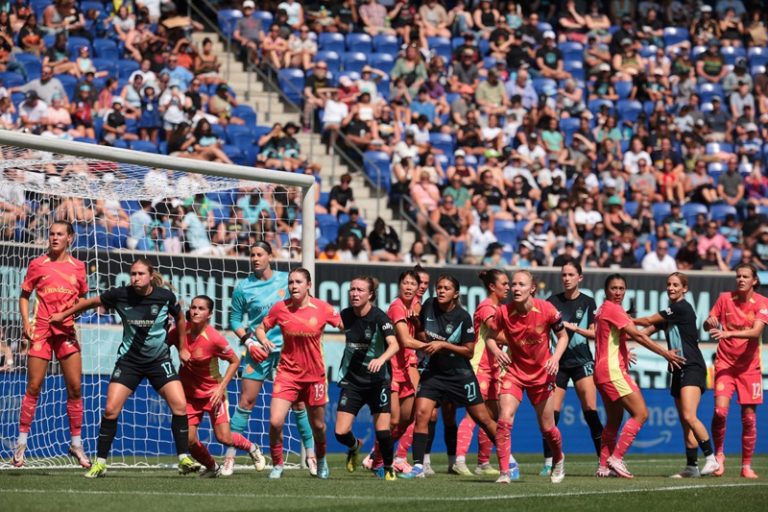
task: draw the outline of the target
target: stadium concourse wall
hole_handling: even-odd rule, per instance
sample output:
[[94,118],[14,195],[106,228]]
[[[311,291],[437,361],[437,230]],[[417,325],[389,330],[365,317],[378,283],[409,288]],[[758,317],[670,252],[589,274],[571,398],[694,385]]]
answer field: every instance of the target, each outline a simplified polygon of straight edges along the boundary
[[[203,258],[186,256],[150,255],[174,288],[181,301],[187,305],[196,294],[207,294],[216,300],[217,313],[215,325],[220,328],[225,325],[223,315],[228,309],[235,282],[249,273],[249,261],[243,258]],[[640,348],[638,364],[630,371],[642,388],[649,408],[649,419],[632,448],[633,453],[679,453],[682,449],[679,420],[668,387],[668,375],[663,360]],[[407,267],[400,265],[355,265],[317,262],[315,280],[315,295],[339,308],[347,307],[348,281],[357,274],[372,274],[380,280],[378,303],[384,310],[397,295],[397,275]],[[128,417],[121,421],[121,434],[115,443],[114,454],[122,453],[121,439],[144,439],[148,454],[172,454],[174,450],[169,427],[170,420],[165,403],[144,383],[137,392],[138,398],[133,414],[149,416],[149,421],[134,421]],[[84,380],[101,386],[104,397],[109,376],[100,374],[112,367],[122,329],[116,325],[82,325],[79,330],[84,354]],[[12,244],[0,244],[6,257],[0,269],[0,316],[8,334],[18,322],[18,295],[29,249]],[[626,307],[634,306],[638,315],[648,315],[666,307],[665,275],[625,270],[628,286]],[[21,398],[25,388],[25,374],[20,372],[0,374],[0,389],[4,390],[0,411],[12,417],[0,418],[0,452],[5,452],[15,439]],[[733,275],[720,273],[690,273],[690,300],[700,320],[704,318],[720,293],[733,287]],[[571,453],[590,453],[594,450],[575,393],[568,393],[560,421],[567,451]],[[66,436],[66,416],[61,410],[66,401],[60,375],[49,375],[44,389],[56,391],[42,393],[37,417],[57,418],[63,424],[39,433],[33,426],[33,434],[45,436]],[[107,253],[99,253],[99,274],[89,275],[89,295],[127,283],[131,254],[122,254],[122,258],[110,258]],[[513,432],[515,446],[517,452],[538,451],[540,447],[538,430],[532,408],[526,401],[518,413]],[[449,270],[460,280],[462,302],[471,312],[486,295],[477,278],[478,268],[456,267]],[[85,397],[86,422],[83,436],[89,449],[95,449],[98,420],[102,405],[99,397]],[[329,379],[334,380],[343,349],[340,337],[330,333],[324,347]],[[559,269],[536,269],[535,275],[540,279],[539,296],[544,297],[559,289]],[[587,271],[582,288],[602,303],[602,287],[607,271]],[[725,451],[736,451],[740,445],[739,407],[732,407]],[[365,409],[358,418],[355,429],[360,438],[372,441],[373,433],[370,414]],[[329,433],[333,431],[338,393],[334,382],[329,385],[329,402],[326,415]],[[699,416],[709,425],[713,411],[713,395],[707,391],[702,401]],[[768,436],[758,436],[757,453],[768,453]],[[758,424],[768,428],[768,411],[762,407],[758,409]],[[444,450],[440,423],[434,446],[437,453]],[[263,445],[267,443],[266,432],[252,432],[253,439]],[[340,452],[346,450],[328,435],[329,450]],[[87,355],[98,342],[102,356],[96,360]],[[709,362],[714,352],[714,345],[704,345],[705,359]],[[83,251],[74,254],[85,261],[93,261],[94,254]],[[230,403],[237,403],[236,385],[234,381],[230,388]],[[447,268],[428,268],[433,280]],[[212,439],[212,432],[204,427],[200,433],[205,440]],[[217,444],[213,443],[213,453],[221,453]],[[230,342],[236,347],[236,340],[229,334]],[[763,350],[763,358],[768,361],[768,351]],[[65,441],[51,438],[50,443]]]

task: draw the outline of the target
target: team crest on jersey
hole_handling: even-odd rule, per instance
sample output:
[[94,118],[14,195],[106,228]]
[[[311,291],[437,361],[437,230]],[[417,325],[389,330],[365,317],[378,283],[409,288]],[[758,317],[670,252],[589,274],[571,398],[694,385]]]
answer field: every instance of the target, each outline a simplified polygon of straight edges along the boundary
[[342,406],[346,406],[348,400],[346,395],[343,395],[340,400],[340,405]]
[[582,308],[578,308],[575,314],[576,321],[577,320],[581,320],[582,319],[584,314],[584,310]]
[[254,368],[249,364],[250,365],[247,365],[245,370],[246,374],[250,374],[254,372]]
[[277,293],[280,298],[284,298],[285,296],[285,290],[283,289],[279,289]]
[[42,349],[42,343],[38,342],[36,343],[35,343],[33,348],[34,348],[35,351],[38,351]]
[[449,323],[449,324],[446,325],[445,330],[448,335],[451,335],[454,329],[453,325]]
[[113,379],[119,379],[121,375],[121,369],[116,367],[113,373]]
[[665,313],[669,316],[672,316],[673,313],[672,312],[671,307],[670,309],[669,307],[665,309]]
[[159,312],[159,306],[155,305],[152,305],[150,309],[152,315],[157,315]]
[[318,321],[316,317],[312,316],[308,321],[309,326],[313,326],[317,325]]

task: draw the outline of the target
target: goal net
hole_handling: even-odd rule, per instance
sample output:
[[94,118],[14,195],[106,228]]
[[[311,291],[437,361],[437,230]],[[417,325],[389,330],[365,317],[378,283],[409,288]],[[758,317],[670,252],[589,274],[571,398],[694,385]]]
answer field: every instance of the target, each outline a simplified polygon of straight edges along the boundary
[[[171,285],[183,307],[188,307],[194,295],[207,294],[216,300],[214,324],[242,355],[242,347],[229,329],[230,303],[235,284],[249,274],[248,247],[256,240],[265,240],[273,246],[277,271],[301,266],[314,270],[314,229],[301,230],[304,225],[314,226],[314,179],[309,176],[103,147],[9,132],[0,132],[0,467],[8,468],[17,437],[20,409],[26,386],[26,363],[29,344],[23,337],[18,302],[21,284],[29,262],[46,251],[48,230],[53,220],[68,220],[76,227],[71,253],[86,264],[89,296],[129,283],[129,267],[136,257],[148,257]],[[175,464],[170,409],[145,381],[128,401],[120,417],[109,464],[146,465]],[[82,393],[84,404],[83,440],[87,454],[95,456],[99,424],[122,332],[117,315],[105,310],[92,310],[80,316],[77,325],[83,360]],[[68,466],[76,462],[67,455],[70,439],[66,389],[58,362],[54,359],[48,370],[28,440],[26,467]],[[269,399],[271,383],[266,382],[244,434],[268,453]],[[288,463],[299,463],[300,439],[291,415],[285,429]],[[225,450],[215,440],[208,420],[203,421],[199,436],[216,457]],[[232,410],[239,400],[240,376],[230,384],[229,402]],[[30,309],[34,311],[34,294]]]

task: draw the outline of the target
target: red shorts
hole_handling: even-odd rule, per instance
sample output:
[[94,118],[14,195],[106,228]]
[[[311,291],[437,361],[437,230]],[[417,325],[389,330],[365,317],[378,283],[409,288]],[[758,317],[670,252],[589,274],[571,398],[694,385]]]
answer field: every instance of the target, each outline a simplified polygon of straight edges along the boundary
[[408,355],[408,365],[412,367],[417,367],[418,365],[418,358],[415,350],[411,349],[409,349],[410,351]]
[[391,393],[397,394],[399,399],[403,399],[415,395],[415,389],[409,377],[405,379],[398,381],[393,380],[391,384]]
[[753,371],[741,372],[732,368],[726,368],[724,369],[716,369],[714,380],[715,396],[725,396],[730,399],[735,391],[738,395],[738,402],[742,405],[753,405],[762,404],[763,400],[762,379],[761,371]]
[[204,413],[208,413],[212,426],[218,425],[224,423],[229,423],[230,419],[228,412],[228,400],[223,400],[214,410],[211,406],[208,398],[187,398],[186,412],[188,417],[188,422],[190,426],[194,426],[199,425],[202,421]]
[[273,386],[272,398],[278,398],[289,401],[292,403],[303,402],[309,406],[322,406],[328,403],[327,388],[327,381],[324,377],[319,381],[297,382],[291,377],[278,372],[274,381]]
[[634,380],[627,374],[623,372],[622,378],[606,382],[598,383],[596,381],[596,385],[604,401],[614,402],[634,392],[639,392],[640,390]]
[[510,394],[514,396],[518,401],[522,402],[523,396],[523,392],[527,393],[530,401],[534,405],[547,400],[554,390],[555,384],[554,375],[544,383],[531,385],[523,383],[514,376],[511,372],[507,372],[502,380],[499,395]]
[[490,370],[479,368],[476,374],[482,397],[486,401],[499,399],[500,371],[499,369],[490,369]]
[[58,361],[62,360],[74,353],[79,353],[81,350],[78,340],[74,334],[58,334],[56,335],[50,335],[46,337],[39,337],[35,336],[28,353],[29,356],[36,357],[50,361],[54,353]]

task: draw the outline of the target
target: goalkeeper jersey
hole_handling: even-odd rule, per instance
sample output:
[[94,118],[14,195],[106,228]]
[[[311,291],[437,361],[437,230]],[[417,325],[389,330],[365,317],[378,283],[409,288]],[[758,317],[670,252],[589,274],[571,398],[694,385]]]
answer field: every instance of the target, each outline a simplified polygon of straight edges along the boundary
[[[230,327],[233,331],[241,327],[252,332],[262,323],[264,318],[274,305],[288,297],[287,287],[288,279],[288,273],[274,270],[270,279],[264,280],[258,278],[252,274],[237,283],[233,293],[229,318]],[[275,345],[277,350],[280,350],[283,344],[283,336],[278,326],[267,331],[267,337]]]

